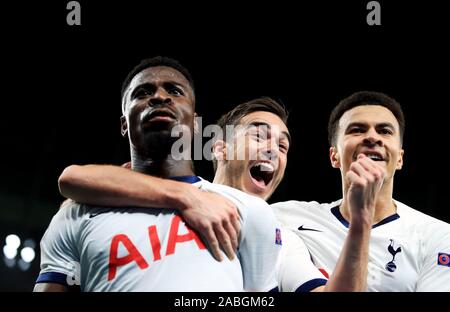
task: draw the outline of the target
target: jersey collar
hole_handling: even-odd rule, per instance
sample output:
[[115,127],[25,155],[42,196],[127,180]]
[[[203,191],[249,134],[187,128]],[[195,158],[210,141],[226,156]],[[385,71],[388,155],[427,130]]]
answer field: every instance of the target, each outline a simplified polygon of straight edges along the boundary
[[[349,222],[344,218],[340,212],[339,208],[339,204],[338,203],[336,207],[335,205],[332,209],[331,207],[331,212],[347,229],[349,226]],[[395,220],[400,218],[401,217],[397,214],[399,213],[396,213],[392,215],[387,217],[376,224],[375,223],[372,227],[372,229],[377,227]]]
[[184,182],[192,184],[201,181],[201,179],[197,176],[177,176],[173,177],[169,177],[169,179],[175,180],[177,181]]

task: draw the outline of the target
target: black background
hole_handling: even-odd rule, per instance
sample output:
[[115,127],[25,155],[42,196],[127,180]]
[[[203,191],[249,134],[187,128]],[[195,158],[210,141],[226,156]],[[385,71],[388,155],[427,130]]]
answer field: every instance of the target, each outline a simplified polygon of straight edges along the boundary
[[[39,240],[63,198],[58,193],[57,178],[63,169],[70,164],[105,163],[120,164],[128,160],[128,143],[120,136],[120,86],[128,71],[144,58],[164,54],[177,59],[192,72],[196,86],[197,110],[205,125],[213,122],[222,114],[241,102],[263,95],[271,96],[283,102],[291,112],[289,127],[293,138],[285,179],[270,202],[292,199],[326,202],[338,199],[341,193],[339,172],[329,165],[326,125],[330,111],[345,96],[360,90],[373,90],[388,93],[402,104],[406,116],[405,165],[396,176],[394,197],[421,211],[450,223],[450,213],[445,201],[448,183],[448,120],[447,115],[449,76],[448,20],[445,9],[437,1],[420,3],[380,1],[382,26],[367,26],[367,1],[338,1],[306,3],[290,1],[262,2],[225,1],[197,3],[114,1],[80,1],[82,26],[67,26],[67,1],[50,2],[22,2],[2,7],[2,96],[0,202],[0,239],[2,248],[7,234],[15,233],[24,238]],[[0,290],[31,290],[38,272],[39,258],[39,253],[28,272],[7,268],[0,260]],[[195,163],[198,174],[210,180],[213,176],[211,163],[204,161]]]

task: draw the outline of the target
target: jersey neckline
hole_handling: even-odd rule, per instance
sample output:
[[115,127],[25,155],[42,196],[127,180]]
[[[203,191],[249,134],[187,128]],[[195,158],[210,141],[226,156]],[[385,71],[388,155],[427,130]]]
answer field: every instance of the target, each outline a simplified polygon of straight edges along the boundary
[[179,176],[169,177],[169,179],[175,180],[177,181],[184,182],[192,184],[201,181],[201,179],[197,176],[191,175],[193,176]]
[[[349,222],[344,218],[340,212],[339,207],[339,203],[338,205],[331,208],[331,212],[347,229],[349,226]],[[384,224],[391,222],[400,218],[400,217],[397,212],[394,214],[389,216],[380,221],[372,226],[372,230],[373,229]]]

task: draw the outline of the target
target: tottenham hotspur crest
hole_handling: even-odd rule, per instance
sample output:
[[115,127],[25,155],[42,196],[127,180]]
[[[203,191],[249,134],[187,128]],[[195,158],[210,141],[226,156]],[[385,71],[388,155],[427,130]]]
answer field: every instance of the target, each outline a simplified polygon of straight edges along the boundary
[[389,252],[392,256],[392,260],[386,264],[385,269],[390,272],[394,272],[397,268],[396,264],[394,263],[396,254],[402,251],[401,247],[395,248],[394,247],[394,240],[392,239],[390,239],[390,245],[388,246],[388,250]]

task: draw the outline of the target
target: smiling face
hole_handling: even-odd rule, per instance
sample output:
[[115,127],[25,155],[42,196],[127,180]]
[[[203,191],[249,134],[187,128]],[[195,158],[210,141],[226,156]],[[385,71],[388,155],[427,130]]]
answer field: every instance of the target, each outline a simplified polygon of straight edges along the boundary
[[353,108],[345,112],[340,119],[337,132],[336,146],[330,148],[330,159],[333,167],[340,168],[344,177],[352,162],[354,162],[359,154],[364,154],[386,168],[386,176],[385,181],[391,181],[395,173],[395,171],[401,169],[403,162],[403,156],[404,152],[402,148],[398,121],[389,109],[379,105],[362,105]]
[[122,119],[122,134],[128,133],[132,147],[141,154],[147,156],[162,147],[157,145],[174,141],[170,136],[172,128],[177,125],[181,125],[185,126],[186,131],[192,131],[194,126],[195,108],[195,101],[193,91],[187,79],[178,70],[165,66],[156,66],[147,68],[138,73],[131,81],[124,95],[125,107]]
[[240,120],[238,128],[233,133],[232,139],[228,140],[226,151],[224,156],[225,160],[219,161],[218,166],[218,172],[223,172],[225,176],[225,184],[250,194],[260,197],[267,200],[282,180],[287,163],[287,155],[290,142],[290,138],[288,130],[283,121],[276,115],[272,113],[263,111],[256,111],[245,116]]

